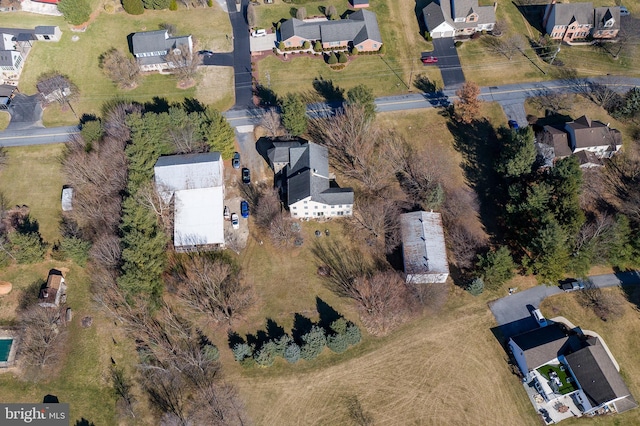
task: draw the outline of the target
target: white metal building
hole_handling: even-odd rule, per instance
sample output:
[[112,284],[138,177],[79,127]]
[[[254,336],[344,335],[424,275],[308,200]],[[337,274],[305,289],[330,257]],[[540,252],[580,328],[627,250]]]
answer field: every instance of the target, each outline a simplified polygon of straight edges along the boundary
[[447,280],[449,273],[442,221],[440,213],[434,212],[417,211],[400,215],[403,252],[404,269],[407,283],[425,284],[430,283],[443,283]]

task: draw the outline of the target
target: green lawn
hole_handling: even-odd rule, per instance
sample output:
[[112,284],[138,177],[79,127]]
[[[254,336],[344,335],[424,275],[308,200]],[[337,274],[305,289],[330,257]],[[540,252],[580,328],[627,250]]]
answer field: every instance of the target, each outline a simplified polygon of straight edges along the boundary
[[560,366],[552,365],[546,365],[537,369],[540,374],[548,380],[550,380],[550,373],[555,372],[558,378],[562,384],[559,388],[560,393],[564,395],[572,392],[576,390],[576,389],[572,384],[567,382],[567,378],[570,377],[567,371],[560,369]]
[[[106,100],[118,96],[142,102],[149,100],[155,96],[164,97],[171,101],[178,101],[196,94],[195,88],[184,90],[178,88],[175,77],[156,74],[145,76],[137,88],[130,91],[121,91],[110,81],[98,67],[100,54],[113,47],[128,53],[127,36],[134,32],[158,29],[160,23],[167,22],[176,26],[178,34],[193,34],[196,47],[216,51],[230,51],[231,43],[225,36],[231,32],[228,16],[214,1],[214,7],[175,11],[146,11],[142,16],[135,16],[124,13],[111,14],[101,13],[84,33],[72,33],[62,19],[57,17],[36,16],[24,13],[0,14],[0,26],[29,27],[36,25],[59,25],[63,32],[62,39],[56,43],[37,42],[29,54],[19,84],[20,90],[25,93],[36,93],[35,83],[39,75],[50,70],[57,70],[70,76],[79,88],[81,98],[71,105],[79,113],[98,113],[101,105]],[[44,123],[49,126],[78,122],[71,111],[62,111],[54,106],[45,110]],[[213,104],[222,99],[228,108],[228,99],[233,97],[233,86],[229,85],[208,96],[206,101]],[[74,35],[80,38],[76,41],[71,41]]]

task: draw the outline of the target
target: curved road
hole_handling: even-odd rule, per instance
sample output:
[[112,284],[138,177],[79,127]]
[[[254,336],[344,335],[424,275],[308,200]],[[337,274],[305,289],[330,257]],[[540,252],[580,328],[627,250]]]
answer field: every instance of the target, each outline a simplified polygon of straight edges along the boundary
[[[486,101],[496,101],[502,104],[509,103],[523,102],[527,97],[537,96],[546,91],[565,93],[578,93],[581,89],[575,82],[559,80],[541,82],[514,84],[499,86],[482,87],[480,98]],[[250,56],[247,56],[247,65],[243,60],[233,63],[236,70],[236,90],[242,93],[240,98],[236,95],[236,107],[224,113],[227,119],[234,127],[259,124],[264,109],[252,107],[251,74],[247,71],[245,81],[237,76],[237,72],[246,69],[250,70]],[[386,112],[438,107],[450,103],[455,97],[455,90],[446,90],[433,94],[410,94],[376,98],[377,112]],[[0,132],[0,145],[7,146],[20,146],[64,142],[67,136],[78,131],[76,127],[58,127],[42,129],[30,129]],[[605,76],[580,80],[605,84],[622,91],[635,87],[640,86],[640,78],[618,77]],[[327,104],[309,105],[309,110],[315,114],[324,111],[329,114],[333,111],[334,107]],[[239,39],[244,39],[248,47],[249,39],[248,28],[243,37],[236,37],[234,41],[234,48],[243,44]],[[236,23],[240,18],[245,25],[244,16],[240,13],[234,13]]]

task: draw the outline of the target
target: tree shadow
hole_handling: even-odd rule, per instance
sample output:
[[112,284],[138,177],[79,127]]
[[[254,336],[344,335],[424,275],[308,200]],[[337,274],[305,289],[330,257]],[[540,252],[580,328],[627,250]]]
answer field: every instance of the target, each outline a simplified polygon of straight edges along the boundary
[[319,315],[319,320],[318,325],[328,330],[333,322],[342,317],[335,309],[319,297],[316,297],[316,308]]
[[246,341],[249,345],[254,347],[258,351],[265,343],[269,341],[269,336],[265,330],[259,330],[254,334],[246,334]]
[[89,122],[94,121],[99,121],[99,119],[95,114],[91,114],[85,113],[83,114],[82,114],[79,121],[80,125],[83,125]]
[[276,323],[273,319],[269,318],[267,318],[266,323],[266,332],[269,338],[274,340],[279,338],[286,334],[284,328]]
[[44,404],[55,403],[59,403],[58,397],[56,395],[48,394],[44,396],[43,401]]
[[294,322],[292,330],[292,337],[298,342],[300,342],[302,337],[310,331],[314,323],[308,318],[298,313],[295,313],[294,318]]
[[254,90],[253,89],[254,94],[258,99],[259,105],[264,106],[276,106],[279,104],[279,100],[275,92],[271,89],[267,87],[260,84],[256,84]]
[[236,332],[234,331],[229,330],[227,334],[227,338],[229,347],[231,350],[237,344],[242,344],[246,343],[245,339]]
[[434,0],[416,0],[414,11],[415,16],[419,27],[420,34],[424,34],[427,29],[424,21],[423,10],[427,5],[436,1]]
[[438,91],[436,83],[430,80],[425,74],[420,74],[416,76],[413,82],[414,87],[415,87],[419,90],[424,93],[434,93]]
[[289,10],[289,15],[294,18],[296,17],[298,10],[298,8],[292,7]]
[[454,147],[465,159],[463,168],[466,178],[476,193],[480,202],[480,217],[489,234],[496,235],[498,230],[498,224],[496,216],[496,204],[500,205],[501,200],[503,199],[501,181],[494,168],[494,160],[499,155],[500,147],[497,133],[488,120],[484,119],[474,121],[470,124],[459,123],[454,120],[449,120],[448,127],[454,138]]
[[545,4],[540,4],[534,5],[520,0],[516,0],[512,2],[527,21],[527,22],[539,32],[543,34],[547,31],[543,27],[543,22],[545,10],[547,5]]
[[199,112],[201,113],[206,111],[206,105],[202,104],[198,99],[192,98],[185,98],[183,102],[182,103],[183,109],[188,113]]
[[88,420],[83,417],[82,418],[78,420],[75,422],[75,426],[95,426],[95,423]]
[[24,311],[30,308],[38,303],[38,299],[41,291],[46,285],[46,280],[41,279],[37,279],[31,283],[25,288],[22,291],[18,304],[18,311]]
[[344,90],[334,84],[332,80],[326,80],[322,77],[316,77],[313,82],[313,86],[316,92],[321,96],[328,102],[336,101],[340,102],[344,102]]
[[143,105],[145,112],[151,112],[159,114],[161,113],[168,112],[171,105],[167,99],[155,96],[157,97],[153,97],[151,102],[145,102]]

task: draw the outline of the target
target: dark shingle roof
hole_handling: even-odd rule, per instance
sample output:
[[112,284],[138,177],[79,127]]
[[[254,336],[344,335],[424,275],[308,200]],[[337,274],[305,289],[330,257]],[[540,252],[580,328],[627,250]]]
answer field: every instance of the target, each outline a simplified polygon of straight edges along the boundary
[[[597,7],[594,11],[594,28],[601,30],[620,30],[620,7]],[[613,19],[613,25],[609,27],[605,27],[605,23],[611,19]]]
[[34,32],[36,33],[34,34],[50,35],[54,35],[57,27],[55,26],[36,26]]
[[428,31],[431,31],[444,22],[445,20],[442,9],[436,2],[432,2],[423,9],[423,16],[426,27]]
[[580,348],[580,342],[577,336],[569,335],[564,327],[559,324],[555,323],[512,337],[512,339],[523,351],[528,368],[532,369],[536,368],[565,353],[571,349],[576,350]]
[[630,392],[606,351],[600,342],[596,340],[595,344],[586,347],[572,354],[566,356],[567,362],[582,389],[588,398],[592,406],[596,406],[614,399],[630,395]]
[[0,50],[0,66],[12,66],[14,65],[12,53],[15,51],[5,50]]
[[551,13],[554,15],[554,21],[555,25],[568,25],[576,21],[581,24],[593,24],[593,4],[590,2],[582,2],[578,3],[557,3],[552,6],[553,8]]
[[615,142],[616,146],[622,143],[621,135],[619,131],[615,129],[611,129],[606,125],[601,122],[590,120],[587,116],[583,116],[572,122],[566,123],[566,127],[573,129],[575,136],[575,148],[586,148],[605,145],[610,145]]
[[543,143],[553,148],[554,152],[554,156],[559,158],[569,156],[572,152],[569,145],[568,135],[565,131],[551,125],[547,125],[543,127],[544,131],[541,139],[541,143]]
[[380,42],[382,41],[375,13],[365,10],[360,10],[349,15],[348,19],[306,22],[293,18],[282,23],[280,30],[280,36],[281,40],[287,40],[295,35],[307,40],[322,40],[323,42],[352,41],[357,44],[368,39]]
[[132,47],[134,55],[142,53],[164,51],[166,50],[166,39],[168,38],[168,34],[167,30],[158,30],[156,31],[151,31],[134,33],[132,37]]
[[[456,29],[473,28],[483,24],[495,23],[496,20],[493,6],[478,6],[478,0],[457,0],[454,2],[450,0],[435,0],[423,9],[424,19],[428,30],[431,30],[445,21]],[[476,13],[478,17],[477,21],[473,22],[455,22],[455,18],[465,18],[472,13]],[[436,8],[441,9],[438,14]]]

